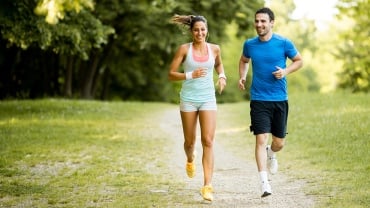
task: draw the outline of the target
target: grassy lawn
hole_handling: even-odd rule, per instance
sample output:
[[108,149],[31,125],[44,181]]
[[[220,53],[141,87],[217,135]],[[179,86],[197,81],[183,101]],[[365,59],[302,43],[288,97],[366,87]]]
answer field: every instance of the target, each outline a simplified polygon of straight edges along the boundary
[[[365,94],[356,95],[336,93],[337,94],[294,94],[290,96],[289,101],[290,109],[288,123],[288,132],[286,146],[278,155],[280,163],[278,169],[287,174],[307,181],[309,187],[305,191],[309,194],[315,195],[320,202],[316,207],[370,207],[370,150],[370,96]],[[219,126],[225,129],[225,125],[229,125],[229,128],[244,129],[238,136],[246,140],[225,138],[221,140],[234,148],[239,148],[236,152],[246,152],[249,158],[254,160],[254,138],[246,127],[250,125],[249,110],[249,102],[241,103],[220,105],[219,116],[219,121],[228,120]]]
[[152,171],[163,167],[163,162],[157,159],[161,157],[162,151],[159,147],[166,145],[165,135],[158,130],[155,120],[150,120],[163,108],[168,107],[168,104],[131,103],[83,101],[51,100],[40,100],[36,101],[10,101],[0,103],[0,207],[108,207],[151,207],[157,204],[163,205],[177,197],[176,193],[172,194],[170,188],[181,184],[170,184],[169,177]]
[[[170,145],[165,133],[160,130],[156,119],[163,110],[174,105],[158,103],[81,101],[48,99],[32,101],[0,101],[0,207],[164,207],[187,196],[178,196],[175,190],[182,185],[173,179],[165,163],[157,158],[165,157],[161,147]],[[281,171],[294,177],[304,179],[308,182],[307,193],[318,196],[320,201],[317,207],[370,207],[370,183],[369,177],[370,167],[369,161],[370,135],[370,100],[368,95],[337,94],[328,95],[310,94],[291,95],[287,144],[284,150],[279,156]],[[231,128],[246,128],[249,124],[249,104],[245,102],[219,105],[219,119]],[[240,131],[236,138],[229,138],[226,144],[238,148],[242,151],[254,145],[253,137],[246,131]]]
[[324,198],[322,207],[370,207],[370,181],[369,179],[370,167],[370,96],[365,94],[358,95],[346,94],[334,94],[315,96],[308,94],[303,95],[291,97],[291,112],[289,124],[289,142],[287,148],[288,154],[284,155],[284,161],[289,161],[289,166],[291,170],[296,176],[309,180],[312,184],[311,193],[319,195]]

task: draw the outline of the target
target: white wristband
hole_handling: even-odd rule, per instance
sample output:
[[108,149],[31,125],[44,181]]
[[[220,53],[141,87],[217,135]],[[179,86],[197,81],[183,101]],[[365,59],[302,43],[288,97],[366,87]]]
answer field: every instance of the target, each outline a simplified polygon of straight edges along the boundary
[[186,72],[185,74],[186,80],[189,80],[193,79],[192,74],[192,72]]
[[222,78],[227,79],[225,74],[223,73],[221,73],[217,76],[220,78]]

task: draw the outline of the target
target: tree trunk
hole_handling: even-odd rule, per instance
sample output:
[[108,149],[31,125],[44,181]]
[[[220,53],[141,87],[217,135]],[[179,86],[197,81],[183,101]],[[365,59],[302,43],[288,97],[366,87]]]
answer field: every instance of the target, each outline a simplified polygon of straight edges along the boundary
[[100,98],[102,100],[106,100],[108,98],[109,94],[110,78],[110,68],[108,67],[106,67],[103,74],[102,85],[102,92]]
[[99,60],[98,53],[93,53],[93,54],[90,58],[90,60],[86,68],[85,80],[84,80],[81,93],[81,98],[86,99],[93,99],[94,97],[92,89],[93,85],[94,78],[97,71]]
[[64,92],[64,96],[68,98],[71,98],[72,96],[72,84],[73,72],[74,62],[74,58],[73,56],[69,56],[67,57],[66,58],[66,62],[67,62],[65,67],[66,67],[65,75]]

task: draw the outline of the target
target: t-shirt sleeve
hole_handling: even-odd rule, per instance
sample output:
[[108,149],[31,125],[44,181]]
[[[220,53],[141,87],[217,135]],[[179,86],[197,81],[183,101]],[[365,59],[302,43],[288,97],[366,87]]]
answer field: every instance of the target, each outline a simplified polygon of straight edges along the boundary
[[243,53],[242,51],[243,56],[247,57],[245,58],[250,58],[250,55],[248,49],[248,43],[247,42],[249,41],[245,41],[243,47]]
[[288,39],[286,39],[285,44],[285,52],[286,56],[290,59],[294,58],[298,53],[298,51],[293,43],[293,42]]

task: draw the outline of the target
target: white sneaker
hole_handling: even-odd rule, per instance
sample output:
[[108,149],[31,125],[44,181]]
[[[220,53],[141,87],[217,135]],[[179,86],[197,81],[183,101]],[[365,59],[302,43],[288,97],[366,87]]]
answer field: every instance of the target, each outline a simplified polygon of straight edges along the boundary
[[261,197],[265,197],[271,195],[272,193],[271,187],[269,183],[267,182],[263,183],[262,183],[261,187],[262,193]]
[[276,158],[277,157],[271,157],[269,160],[269,170],[271,174],[276,174],[278,170],[278,162]]
[[276,156],[277,155],[271,156],[269,153],[269,149],[270,151],[271,147],[269,144],[266,148],[267,152],[267,165],[270,173],[272,174],[276,174],[278,170],[278,162]]

